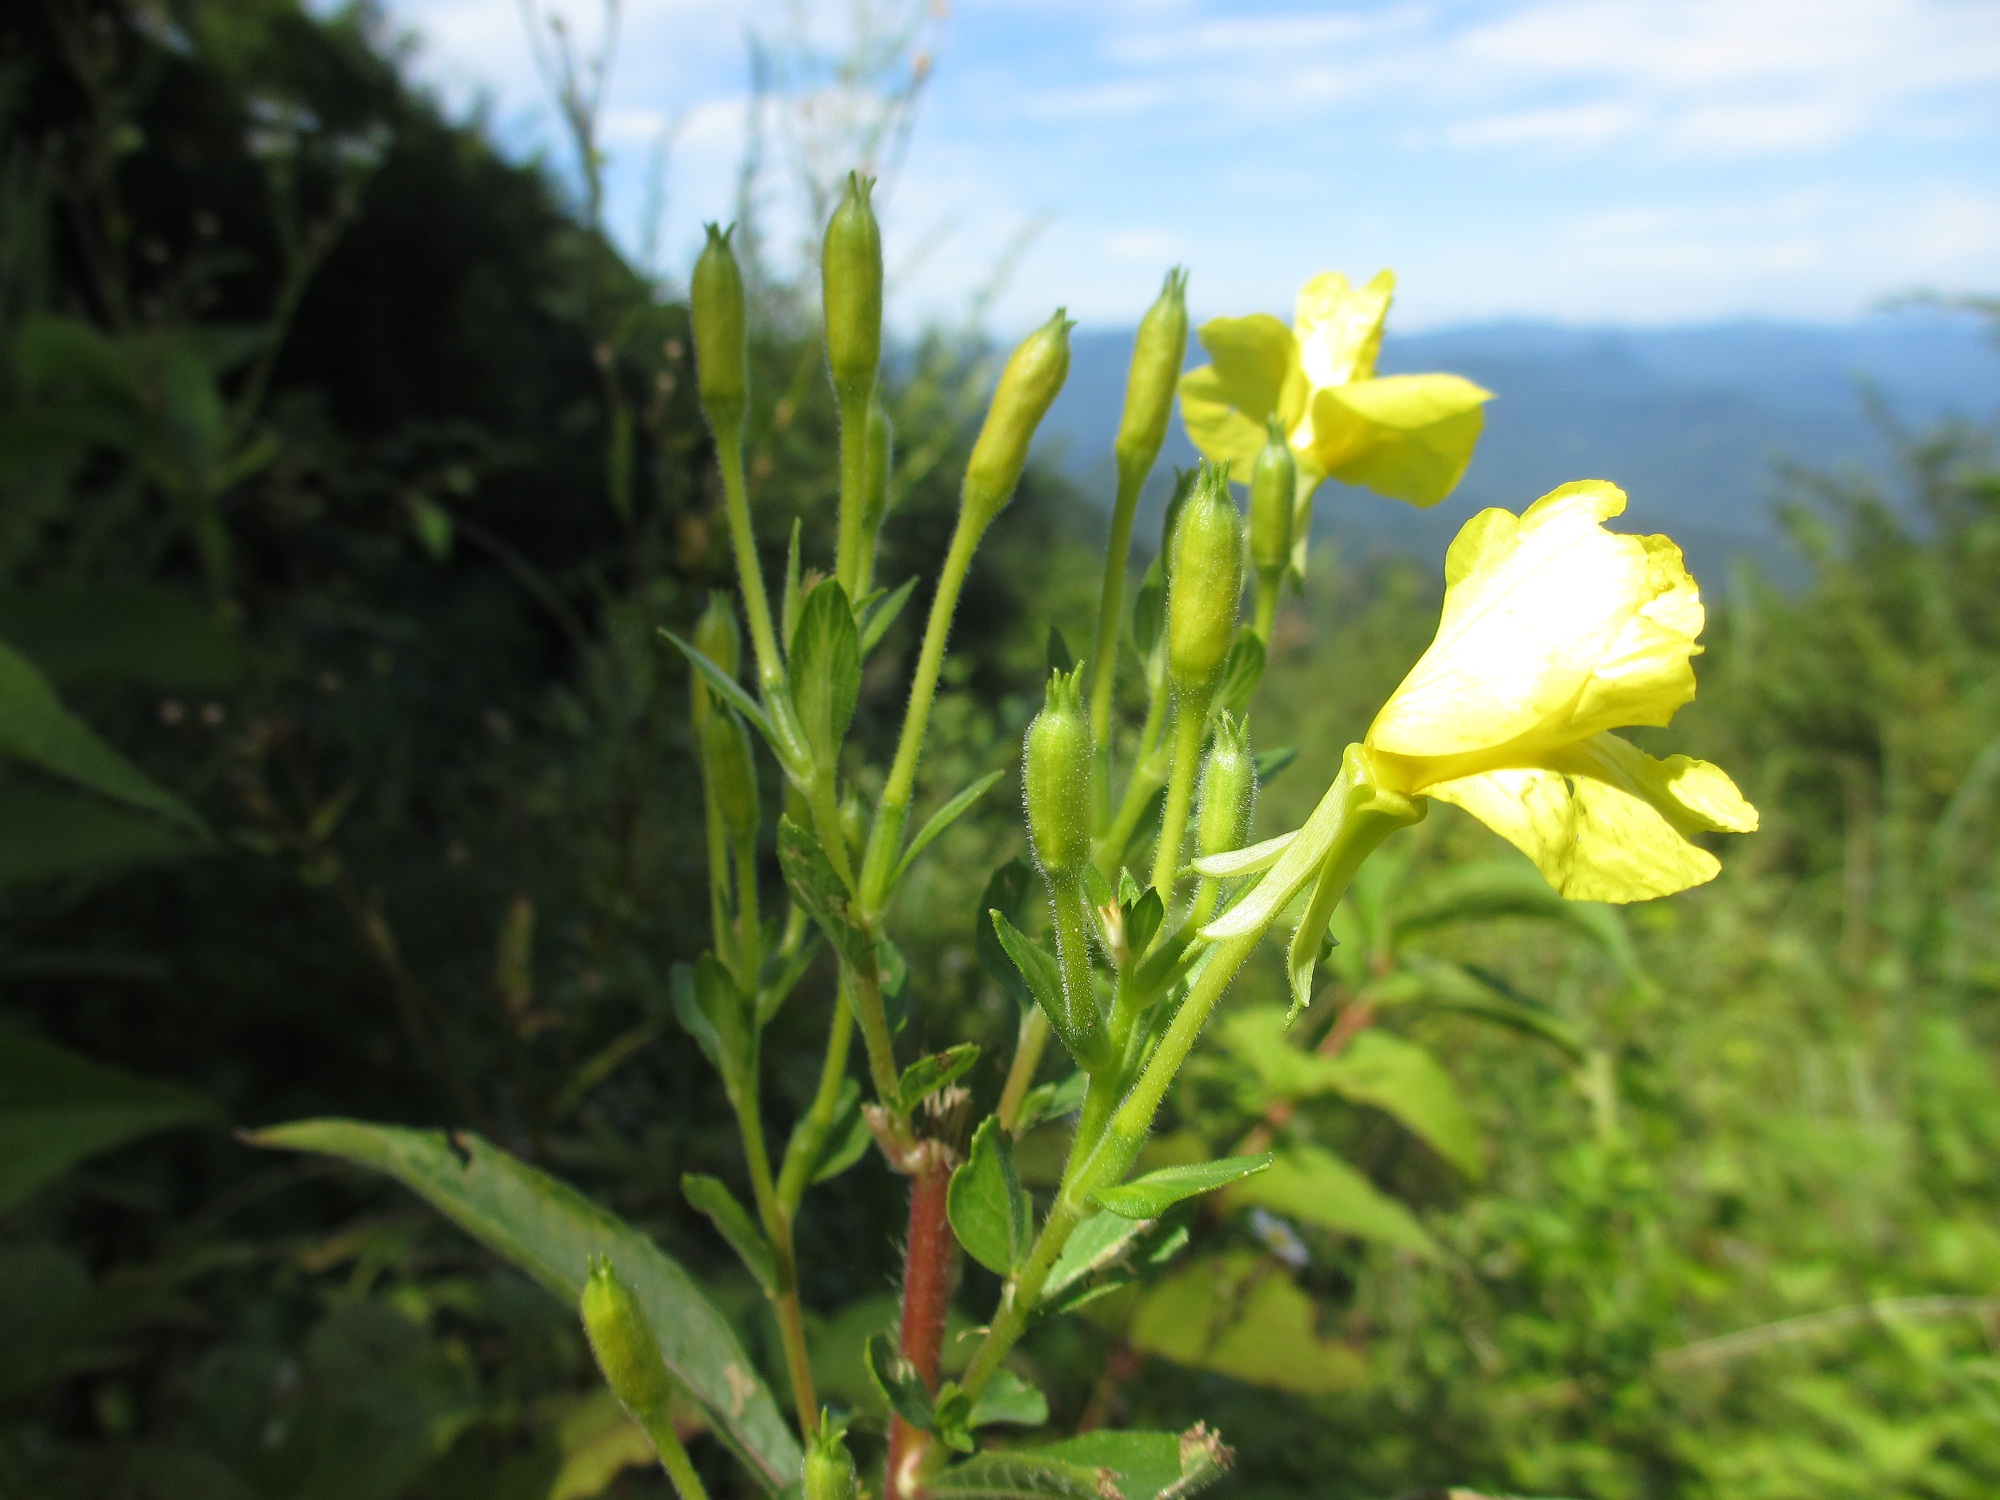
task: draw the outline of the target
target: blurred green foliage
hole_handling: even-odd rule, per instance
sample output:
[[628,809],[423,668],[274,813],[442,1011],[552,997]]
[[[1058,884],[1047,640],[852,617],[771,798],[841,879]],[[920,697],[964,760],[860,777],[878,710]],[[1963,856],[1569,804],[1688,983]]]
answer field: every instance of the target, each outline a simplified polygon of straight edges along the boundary
[[[0,770],[0,1008],[17,1060],[56,1044],[96,1060],[106,1144],[214,1109],[244,1127],[321,1113],[472,1126],[606,1201],[732,1297],[746,1343],[774,1363],[762,1301],[719,1237],[682,1202],[681,1173],[736,1170],[725,1101],[668,1016],[667,967],[699,947],[705,915],[682,666],[662,654],[655,627],[686,631],[728,568],[680,304],[632,270],[544,169],[514,166],[399,78],[394,42],[365,8],[315,21],[284,0],[100,8],[48,0],[0,20],[0,634],[108,742],[207,820],[209,848],[21,765]],[[1322,993],[1282,1058],[1258,1029],[1285,984],[1271,954],[1176,1092],[1161,1157],[1224,1154],[1261,1131],[1292,1163],[1188,1224],[1192,1249],[1025,1346],[1061,1424],[1218,1425],[1239,1451],[1238,1493],[1385,1496],[1431,1484],[1605,1497],[1980,1496],[2000,1487],[2000,1204],[2000,1035],[2000,467],[1989,430],[1902,434],[1894,477],[1786,475],[1787,516],[1807,581],[1712,580],[1702,698],[1658,739],[1729,763],[1766,818],[1715,884],[1630,915],[1536,906],[1484,831],[1443,809],[1350,898]],[[101,1155],[0,1217],[0,1496],[576,1496],[665,1492],[596,1384],[573,1314],[401,1194],[319,1163],[270,1160],[211,1127],[178,1129]],[[1011,765],[1043,676],[1050,625],[1085,638],[1095,511],[1033,470],[968,585],[919,802]],[[1432,630],[1437,565],[1383,560],[1327,571],[1277,623],[1256,736],[1300,755],[1262,794],[1259,832],[1292,827]],[[862,689],[860,732],[881,740],[955,509],[955,483],[987,369],[977,341],[937,332],[903,353],[891,397],[903,483],[878,575],[920,591]],[[1016,1014],[973,955],[974,912],[988,871],[1019,848],[1018,820],[999,797],[952,828],[900,897],[913,985],[936,1043],[1009,1037]],[[796,517],[829,513],[835,417],[814,329],[778,268],[762,267],[750,472],[771,575]],[[860,1346],[890,1318],[900,1188],[872,1157],[807,1211],[806,1292],[826,1391],[865,1404]],[[817,1007],[793,1005],[765,1038],[781,1120],[811,1092]],[[0,1133],[19,1152],[38,1127],[22,1092],[0,1090]],[[987,1272],[967,1268],[966,1308],[989,1303]],[[1487,884],[1440,890],[1447,861]]]

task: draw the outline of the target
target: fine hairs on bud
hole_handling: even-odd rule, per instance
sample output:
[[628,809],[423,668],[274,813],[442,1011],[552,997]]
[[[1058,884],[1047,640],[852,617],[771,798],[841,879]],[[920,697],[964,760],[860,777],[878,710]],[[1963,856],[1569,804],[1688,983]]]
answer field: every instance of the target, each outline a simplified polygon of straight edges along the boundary
[[1200,856],[1230,852],[1248,844],[1257,785],[1255,762],[1249,747],[1246,721],[1238,721],[1225,712],[1220,715],[1202,768],[1197,826],[1197,847]]
[[976,526],[985,527],[1011,498],[1024,466],[1034,433],[1065,381],[1070,361],[1069,332],[1074,325],[1059,308],[1051,319],[1017,345],[1004,368],[965,473],[962,494],[963,510]]
[[1115,456],[1122,467],[1150,470],[1164,442],[1186,350],[1188,327],[1185,294],[1188,272],[1177,266],[1168,272],[1161,292],[1140,322],[1128,377],[1124,408],[1114,446]]
[[842,400],[865,400],[873,392],[878,376],[881,354],[884,273],[880,231],[870,198],[875,179],[850,171],[843,196],[829,221],[822,245],[823,301],[826,351],[835,388]]
[[580,1302],[580,1312],[592,1351],[607,1383],[618,1400],[649,1433],[670,1422],[671,1380],[656,1342],[635,1297],[615,1273],[606,1257],[593,1260]]
[[1088,718],[1081,703],[1082,666],[1068,673],[1054,671],[1047,686],[1045,705],[1028,730],[1024,747],[1024,797],[1031,844],[1037,864],[1051,881],[1077,878],[1090,859],[1092,811],[1092,738]]
[[706,225],[707,242],[696,264],[690,283],[690,314],[696,355],[699,398],[713,428],[739,426],[748,407],[747,309],[742,275],[729,240],[735,226],[724,229],[713,223]]
[[1252,565],[1264,578],[1282,574],[1291,564],[1296,486],[1296,462],[1279,417],[1273,415],[1268,421],[1267,440],[1254,462],[1250,481],[1249,518],[1249,547]]
[[844,1424],[837,1424],[828,1413],[823,1412],[816,1426],[804,1459],[802,1474],[803,1500],[858,1500],[860,1492],[857,1469],[846,1445]]
[[1181,510],[1174,529],[1168,576],[1168,668],[1177,693],[1204,700],[1218,681],[1233,640],[1243,580],[1243,542],[1241,521],[1228,489],[1225,468],[1204,461],[1193,491]]

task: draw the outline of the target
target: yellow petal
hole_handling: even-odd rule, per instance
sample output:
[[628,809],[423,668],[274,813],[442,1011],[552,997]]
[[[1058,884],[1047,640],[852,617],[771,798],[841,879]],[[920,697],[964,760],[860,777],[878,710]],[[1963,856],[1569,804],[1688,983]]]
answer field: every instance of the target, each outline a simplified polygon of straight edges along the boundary
[[1402,760],[1412,787],[1496,767],[1534,764],[1542,754],[1612,726],[1665,723],[1695,692],[1691,660],[1702,618],[1698,593],[1670,541],[1608,532],[1600,523],[1624,510],[1624,492],[1603,481],[1583,481],[1554,490],[1516,519],[1502,511],[1483,512],[1466,526],[1446,557],[1447,588],[1437,638],[1379,714],[1366,739],[1372,747]]
[[1720,868],[1715,856],[1689,841],[1689,835],[1702,830],[1748,832],[1757,826],[1757,814],[1720,768],[1681,755],[1658,761],[1616,736],[1602,734],[1550,757],[1545,765],[1495,770],[1434,784],[1425,793],[1464,808],[1528,855],[1560,894],[1569,899],[1627,903],[1667,895],[1710,880]]
[[1202,325],[1198,335],[1213,362],[1186,375],[1180,382],[1183,421],[1196,448],[1213,461],[1232,464],[1239,478],[1247,482],[1249,470],[1265,439],[1265,420],[1276,411],[1290,426],[1304,402],[1304,380],[1298,371],[1298,348],[1291,332],[1278,319],[1260,313],[1243,318],[1216,318]]
[[1371,378],[1378,357],[1383,327],[1395,287],[1394,273],[1384,269],[1363,287],[1354,288],[1340,272],[1326,272],[1311,279],[1300,289],[1295,306],[1294,330],[1299,344],[1301,366],[1312,391]]
[[1179,386],[1182,421],[1191,442],[1202,455],[1219,464],[1227,465],[1232,474],[1245,481],[1266,438],[1265,427],[1230,404],[1213,366],[1204,366],[1183,376]]
[[1462,478],[1483,427],[1482,405],[1492,394],[1456,375],[1437,374],[1384,377],[1316,391],[1313,398],[1313,452],[1317,466],[1330,476],[1421,507],[1431,506],[1445,497]]

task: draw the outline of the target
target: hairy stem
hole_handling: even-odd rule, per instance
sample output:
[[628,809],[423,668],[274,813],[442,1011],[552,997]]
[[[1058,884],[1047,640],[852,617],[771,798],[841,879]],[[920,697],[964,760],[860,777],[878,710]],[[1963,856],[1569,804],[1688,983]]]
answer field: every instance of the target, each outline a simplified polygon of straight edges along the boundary
[[1099,826],[1108,821],[1111,773],[1111,713],[1118,655],[1119,629],[1135,510],[1145,476],[1144,469],[1121,461],[1118,465],[1117,486],[1101,591],[1096,635],[1090,666],[1092,677],[1090,721],[1098,761],[1094,769],[1094,805]]
[[1174,695],[1175,734],[1166,800],[1156,847],[1151,883],[1164,902],[1171,904],[1199,769],[1201,746],[1206,730],[1210,693]]
[[1017,1043],[996,1111],[1002,1128],[1012,1133],[1024,1098],[1031,1087],[1051,1032],[1049,1019],[1039,1006],[1031,1006],[1022,1017],[1017,1036]]
[[753,531],[744,476],[741,422],[715,428],[715,441],[724,490],[727,515],[760,685],[768,703],[786,688],[786,673],[773,624]]
[[863,577],[868,540],[865,531],[867,448],[869,393],[855,394],[844,390],[836,392],[839,423],[839,470],[838,531],[835,575],[851,601],[858,602],[867,582]]
[[809,1181],[808,1175],[833,1119],[851,1048],[854,1022],[844,976],[836,999],[818,1086],[802,1124],[800,1149],[788,1153],[781,1170],[776,1190],[779,1205],[787,1215],[795,1215]]
[[1252,629],[1257,638],[1268,647],[1276,612],[1280,602],[1283,573],[1266,574],[1260,571],[1256,576],[1254,586],[1254,613]]
[[797,1287],[796,1263],[791,1218],[779,1202],[771,1174],[754,1083],[747,1096],[738,1103],[736,1113],[754,1198],[773,1257],[776,1283],[770,1295],[778,1323],[800,1431],[808,1443],[819,1409],[814,1388]]
[[[953,1161],[951,1151],[940,1141],[926,1141],[919,1149],[919,1162],[912,1177],[900,1326],[900,1351],[934,1395],[938,1384],[956,1242],[948,1223],[947,1196]],[[887,1500],[909,1500],[915,1494],[929,1439],[897,1417],[892,1419],[887,1474]]]
[[1138,827],[1163,779],[1158,761],[1159,743],[1165,722],[1169,694],[1163,672],[1150,693],[1147,717],[1142,728],[1139,748],[1130,779],[1109,829],[1097,843],[1095,853],[1101,871],[1108,877],[1114,876],[1136,834]]

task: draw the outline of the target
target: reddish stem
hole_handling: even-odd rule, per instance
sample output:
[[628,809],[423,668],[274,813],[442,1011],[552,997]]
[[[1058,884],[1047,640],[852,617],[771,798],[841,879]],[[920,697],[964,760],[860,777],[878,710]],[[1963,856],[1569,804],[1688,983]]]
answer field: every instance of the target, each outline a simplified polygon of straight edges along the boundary
[[[947,1194],[952,1168],[952,1153],[940,1141],[923,1141],[911,1154],[911,1192],[901,1319],[900,1350],[934,1395],[938,1384],[956,1242],[947,1219]],[[929,1440],[928,1436],[895,1416],[891,1424],[885,1500],[914,1500],[917,1478]]]

